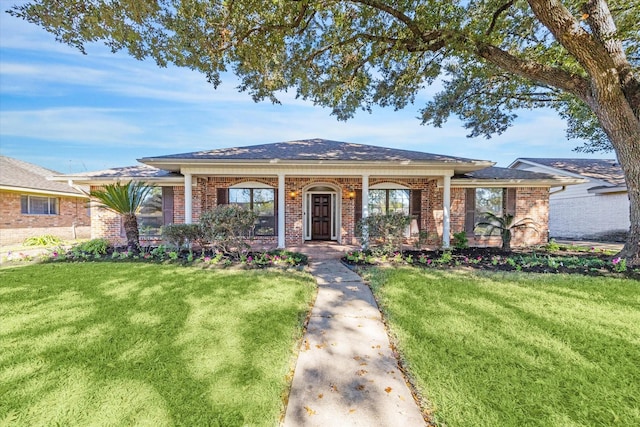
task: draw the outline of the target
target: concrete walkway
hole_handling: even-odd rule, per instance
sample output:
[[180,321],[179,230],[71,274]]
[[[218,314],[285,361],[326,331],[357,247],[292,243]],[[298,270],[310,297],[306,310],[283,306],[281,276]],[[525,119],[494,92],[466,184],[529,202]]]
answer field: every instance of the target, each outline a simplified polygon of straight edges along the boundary
[[421,413],[412,396],[390,348],[389,340],[371,291],[358,276],[336,259],[327,259],[311,263],[311,273],[316,277],[319,290],[296,365],[284,423],[284,427],[311,426],[426,426]]

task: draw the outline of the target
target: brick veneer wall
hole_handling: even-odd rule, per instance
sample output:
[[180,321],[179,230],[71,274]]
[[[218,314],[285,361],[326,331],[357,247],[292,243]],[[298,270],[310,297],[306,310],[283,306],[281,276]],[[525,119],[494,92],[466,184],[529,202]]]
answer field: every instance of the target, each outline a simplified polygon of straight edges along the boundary
[[[517,187],[516,192],[516,221],[529,217],[536,222],[536,231],[529,229],[516,230],[512,238],[512,246],[527,246],[547,243],[548,239],[549,188],[541,187]],[[451,194],[451,233],[465,231],[465,215],[466,211],[465,196],[466,188],[453,188]],[[499,236],[486,237],[477,235],[468,240],[471,246],[501,246],[501,240]]]
[[[362,189],[361,178],[286,177],[285,182],[285,245],[291,246],[303,243],[303,190],[317,184],[333,184],[341,189],[341,227],[340,232],[342,243],[357,244],[354,222],[355,214],[355,200],[349,197],[349,192]],[[443,222],[443,189],[437,187],[437,180],[432,178],[411,178],[409,179],[370,179],[370,186],[381,183],[397,183],[414,190],[421,189],[421,221],[419,225],[420,230],[427,232],[427,244],[438,245],[442,242]],[[549,198],[548,188],[521,187],[517,189],[516,218],[532,217],[538,224],[539,234],[529,230],[516,232],[513,241],[513,246],[546,243],[548,236],[548,220]],[[262,178],[210,177],[196,179],[197,184],[193,189],[193,221],[196,223],[202,212],[214,208],[217,204],[217,188],[226,188],[244,182],[261,182],[277,189],[277,178],[266,177]],[[124,243],[121,221],[116,215],[104,210],[92,209],[92,237],[105,237],[120,243]],[[451,188],[451,234],[465,230],[465,188]],[[181,185],[173,187],[174,202],[173,223],[184,223],[184,189]],[[500,238],[478,237],[470,240],[470,244],[478,246],[500,246]],[[277,243],[277,236],[255,237],[254,246],[275,247]],[[295,192],[296,196],[292,198],[291,192]]]
[[27,195],[49,197],[57,197],[51,195],[5,191],[0,191],[0,245],[21,243],[25,238],[50,234],[57,236],[63,239],[85,238],[89,237],[90,218],[87,214],[87,200],[83,198],[57,196],[59,203],[59,215],[30,215],[21,213],[21,195]]

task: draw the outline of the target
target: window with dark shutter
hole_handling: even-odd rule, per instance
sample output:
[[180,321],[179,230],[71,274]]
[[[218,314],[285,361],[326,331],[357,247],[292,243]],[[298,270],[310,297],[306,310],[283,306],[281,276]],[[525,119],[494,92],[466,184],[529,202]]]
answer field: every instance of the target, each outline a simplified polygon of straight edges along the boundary
[[517,195],[516,192],[516,188],[509,188],[505,189],[505,201],[506,199],[505,206],[505,213],[510,215],[514,215],[515,217],[516,209],[516,199]]
[[217,205],[223,205],[228,204],[228,189],[226,188],[217,188]]
[[417,220],[418,228],[422,227],[421,226],[421,210],[422,212],[421,200],[422,190],[411,190],[411,216]]
[[465,196],[465,232],[469,235],[474,235],[475,221],[476,204],[475,199],[475,188],[467,188]]
[[354,209],[354,225],[358,225],[357,224],[362,218],[362,190],[358,189],[359,190],[355,190]]
[[173,187],[162,187],[162,203],[163,225],[173,224],[174,206],[174,196]]

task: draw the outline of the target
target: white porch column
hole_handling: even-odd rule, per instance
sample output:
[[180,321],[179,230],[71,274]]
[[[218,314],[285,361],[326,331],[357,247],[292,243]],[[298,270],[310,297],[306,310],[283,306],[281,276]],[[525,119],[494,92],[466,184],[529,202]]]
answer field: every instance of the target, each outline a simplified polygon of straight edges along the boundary
[[450,217],[451,195],[451,178],[448,174],[444,176],[443,191],[443,248],[450,248]]
[[[362,219],[367,218],[369,214],[368,208],[369,200],[369,175],[362,175]],[[369,239],[368,229],[365,227],[363,227],[362,232],[362,245],[363,249],[368,249]]]
[[184,175],[184,213],[185,217],[184,220],[185,224],[191,224],[193,219],[192,216],[192,208],[193,204],[192,193],[192,174],[186,172]]
[[286,223],[285,218],[285,205],[286,200],[285,181],[285,176],[283,172],[278,175],[278,248],[284,249],[286,245],[285,232]]
[[368,210],[369,196],[369,176],[367,175],[362,175],[362,218],[366,218],[369,214]]

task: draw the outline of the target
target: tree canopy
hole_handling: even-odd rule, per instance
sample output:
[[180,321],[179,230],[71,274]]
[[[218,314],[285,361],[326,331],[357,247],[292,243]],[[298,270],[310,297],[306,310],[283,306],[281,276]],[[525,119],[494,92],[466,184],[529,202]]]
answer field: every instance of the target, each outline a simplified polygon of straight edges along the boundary
[[519,108],[551,107],[567,120],[569,136],[589,139],[583,151],[615,150],[627,178],[630,197],[633,241],[625,248],[640,261],[640,165],[640,121],[640,30],[640,0],[395,0],[177,0],[35,0],[8,11],[53,32],[58,40],[84,50],[87,43],[103,40],[114,51],[125,50],[137,59],[152,58],[162,67],[170,63],[202,72],[212,84],[219,84],[222,72],[231,70],[241,79],[240,90],[247,91],[256,101],[268,99],[276,103],[279,91],[294,88],[298,96],[331,109],[338,119],[348,119],[359,109],[370,110],[374,104],[401,109],[413,102],[419,90],[441,78],[444,88],[421,108],[422,122],[439,126],[452,115],[459,116],[471,136],[491,136],[510,127]]

